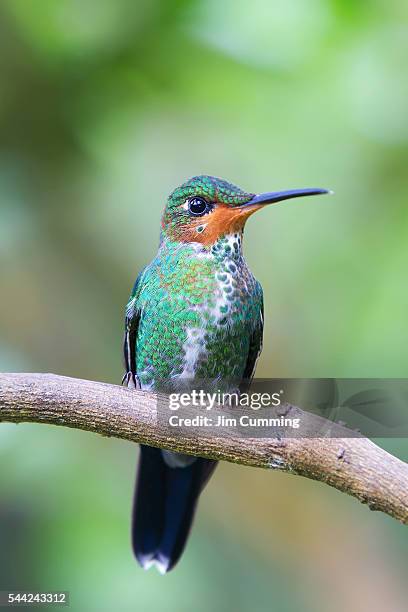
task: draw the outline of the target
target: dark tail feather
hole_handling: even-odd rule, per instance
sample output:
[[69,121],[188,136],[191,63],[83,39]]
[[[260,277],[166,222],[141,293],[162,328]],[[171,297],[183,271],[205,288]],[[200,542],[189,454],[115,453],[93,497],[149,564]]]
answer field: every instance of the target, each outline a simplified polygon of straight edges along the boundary
[[162,574],[172,569],[179,559],[184,549],[193,520],[198,497],[216,465],[216,461],[198,458],[185,467],[169,467],[164,460],[162,450],[141,445],[137,482],[133,509],[132,526],[132,542],[134,553],[140,565],[146,569],[155,564]]

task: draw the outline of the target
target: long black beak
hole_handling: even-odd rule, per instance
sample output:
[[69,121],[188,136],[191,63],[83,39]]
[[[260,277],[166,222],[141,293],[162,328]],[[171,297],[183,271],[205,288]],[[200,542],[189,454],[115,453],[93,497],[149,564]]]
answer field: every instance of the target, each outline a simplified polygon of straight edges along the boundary
[[242,206],[245,207],[255,205],[264,205],[274,203],[285,200],[295,198],[314,195],[327,194],[334,193],[329,190],[318,188],[310,188],[306,189],[296,189],[281,191],[264,193],[257,195]]

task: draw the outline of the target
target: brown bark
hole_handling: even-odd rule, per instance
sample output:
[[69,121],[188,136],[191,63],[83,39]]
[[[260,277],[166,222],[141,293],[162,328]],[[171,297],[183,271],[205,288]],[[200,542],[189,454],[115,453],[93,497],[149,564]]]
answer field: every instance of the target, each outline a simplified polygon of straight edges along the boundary
[[331,437],[315,437],[325,423],[322,418],[287,405],[286,410],[301,417],[311,437],[271,438],[246,438],[232,432],[216,437],[193,436],[170,430],[156,419],[157,394],[131,390],[119,386],[47,374],[0,373],[0,421],[45,423],[80,429],[184,453],[256,467],[277,469],[324,482],[354,497],[374,510],[379,510],[406,524],[408,523],[408,465],[363,437],[359,437],[340,425],[328,424],[331,430]]

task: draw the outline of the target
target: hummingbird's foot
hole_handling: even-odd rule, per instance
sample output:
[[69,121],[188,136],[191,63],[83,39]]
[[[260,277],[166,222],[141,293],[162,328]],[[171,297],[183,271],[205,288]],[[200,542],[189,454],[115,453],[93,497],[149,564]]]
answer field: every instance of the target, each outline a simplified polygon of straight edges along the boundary
[[138,376],[132,372],[126,372],[123,377],[122,380],[122,385],[126,386],[131,389],[135,389],[140,390],[141,388],[141,384]]

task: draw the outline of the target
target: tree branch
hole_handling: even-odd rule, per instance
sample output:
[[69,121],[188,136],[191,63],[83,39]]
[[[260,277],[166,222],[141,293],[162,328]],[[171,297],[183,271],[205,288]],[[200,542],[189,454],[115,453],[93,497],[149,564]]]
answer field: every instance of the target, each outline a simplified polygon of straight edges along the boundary
[[[404,523],[408,524],[408,465],[380,448],[370,441],[336,424],[330,424],[331,437],[273,438],[246,438],[229,431],[227,435],[216,437],[191,436],[179,431],[172,431],[156,420],[157,394],[131,390],[119,386],[47,374],[21,374],[0,374],[0,422],[33,422],[66,426],[180,452],[255,467],[272,468],[324,482],[337,489],[353,496],[373,509],[381,511]],[[309,433],[321,432],[324,419],[291,406],[286,407],[297,416],[301,416]],[[302,426],[303,436],[306,429]]]

